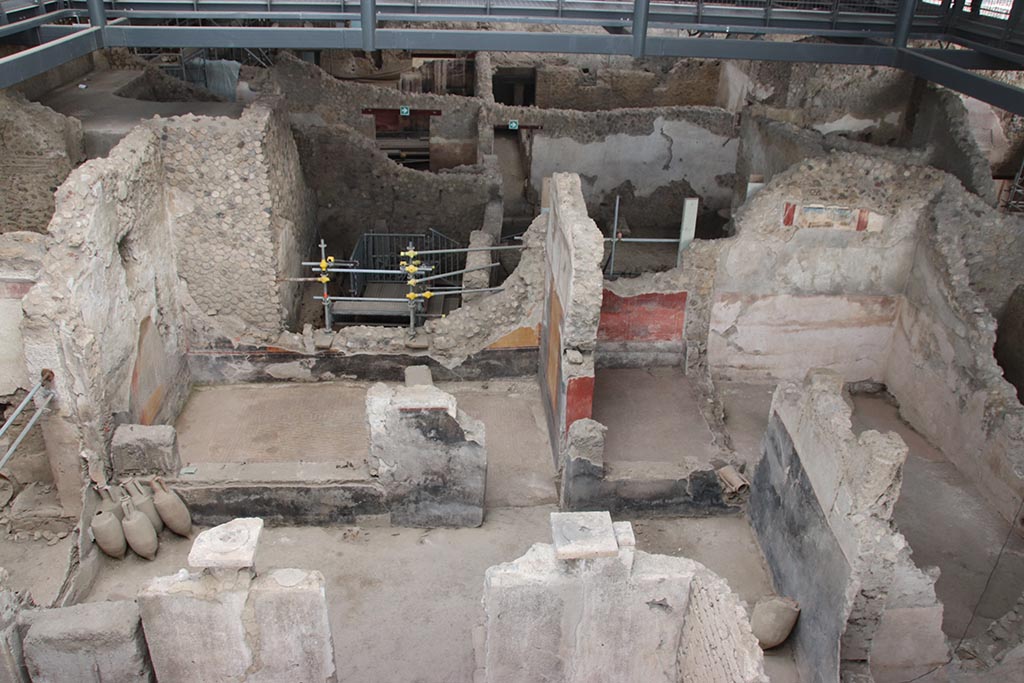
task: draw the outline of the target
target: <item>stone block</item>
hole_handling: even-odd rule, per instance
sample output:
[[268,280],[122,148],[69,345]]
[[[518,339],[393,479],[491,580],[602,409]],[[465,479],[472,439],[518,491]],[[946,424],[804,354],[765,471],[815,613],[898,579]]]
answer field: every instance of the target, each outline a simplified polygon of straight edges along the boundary
[[138,604],[154,671],[159,681],[244,681],[253,663],[253,653],[247,641],[244,617],[251,581],[250,575],[244,572],[227,575],[193,574],[182,569],[177,575],[154,578],[138,595]]
[[131,475],[175,475],[181,469],[181,464],[175,427],[168,425],[148,425],[127,424],[116,427],[111,444],[111,463],[116,477],[120,478]]
[[254,630],[259,634],[257,660],[261,665],[248,676],[247,681],[270,683],[282,681],[300,681],[304,683],[316,683],[334,680],[335,671],[333,643],[328,616],[324,577],[320,572],[289,568],[275,570],[257,579],[252,585],[250,599],[253,610]]
[[83,679],[124,682],[153,680],[147,648],[141,625],[138,607],[134,601],[114,601],[91,603],[41,611],[33,615],[24,640],[24,654],[26,667],[34,683],[62,683]]
[[259,518],[239,518],[200,533],[196,538],[188,556],[189,567],[206,569],[250,569],[254,567],[254,559],[259,537],[263,526],[263,520]]
[[404,372],[405,380],[405,385],[408,387],[419,385],[433,386],[432,374],[429,366],[421,365],[416,366],[410,366],[406,367]]
[[601,512],[551,513],[551,527],[556,557],[561,560],[575,560],[617,556],[619,548],[610,514],[606,511]]

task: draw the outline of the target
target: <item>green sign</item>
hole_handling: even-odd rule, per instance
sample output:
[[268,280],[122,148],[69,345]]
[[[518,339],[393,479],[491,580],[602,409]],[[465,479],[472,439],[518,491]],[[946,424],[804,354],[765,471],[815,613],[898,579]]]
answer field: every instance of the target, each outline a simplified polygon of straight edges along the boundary
[[405,117],[411,116],[410,115],[410,107],[408,106],[400,106],[399,110],[400,116]]
[[519,128],[519,121],[514,119],[513,120],[509,120],[508,126],[509,130],[518,130]]

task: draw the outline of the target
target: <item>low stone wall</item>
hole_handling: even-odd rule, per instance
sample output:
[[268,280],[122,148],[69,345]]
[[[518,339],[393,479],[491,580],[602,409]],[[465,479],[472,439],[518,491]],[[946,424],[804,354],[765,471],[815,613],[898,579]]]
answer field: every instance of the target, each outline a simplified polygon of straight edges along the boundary
[[[484,425],[458,409],[455,398],[430,384],[412,382],[407,371],[406,386],[373,385],[367,392],[366,403],[370,457],[376,464],[379,479],[387,492],[387,501],[392,522],[401,526],[424,527],[477,527],[483,522],[485,482],[487,465]],[[429,369],[422,367],[408,370],[418,370],[431,382]]]
[[710,683],[766,682],[761,651],[751,633],[743,606],[724,581],[699,564],[685,558],[654,555],[636,551],[632,526],[627,522],[613,523],[607,512],[551,514],[554,545],[536,544],[518,560],[487,569],[483,600],[486,620],[485,671],[477,673],[483,681],[498,683],[530,682],[544,680],[579,682],[592,680],[657,681],[701,680]]
[[54,212],[54,192],[76,165],[85,158],[81,123],[75,119],[64,116],[42,105],[28,101],[17,92],[0,92],[0,213],[0,234],[17,231],[45,232]]
[[[851,409],[842,396],[843,378],[835,373],[816,369],[808,374],[803,384],[783,383],[775,391],[761,459],[751,485],[749,516],[778,591],[800,602],[801,614],[791,640],[802,681],[835,681],[844,675],[905,664],[892,661],[911,649],[920,654],[913,676],[945,662],[947,651],[942,630],[942,607],[935,597],[934,578],[913,566],[905,539],[892,525],[892,512],[898,496],[907,447],[897,435],[867,431],[854,437],[851,424]],[[876,646],[875,638],[884,625],[886,638]],[[900,629],[890,627],[897,618],[905,620]]]
[[959,178],[966,188],[978,195],[990,206],[994,206],[998,199],[998,188],[992,177],[991,165],[987,156],[979,147],[970,129],[967,109],[957,93],[934,85],[927,85],[919,95],[907,137],[909,146],[929,150],[929,163]]

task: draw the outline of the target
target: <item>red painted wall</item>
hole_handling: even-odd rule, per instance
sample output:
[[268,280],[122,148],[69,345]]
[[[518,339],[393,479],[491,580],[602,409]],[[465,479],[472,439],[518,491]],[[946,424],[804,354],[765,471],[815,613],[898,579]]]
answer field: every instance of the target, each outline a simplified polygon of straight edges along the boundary
[[594,388],[595,378],[591,376],[582,376],[569,379],[566,395],[565,411],[566,417],[566,430],[574,422],[579,419],[592,417]]
[[687,292],[665,293],[651,293],[622,298],[606,288],[603,293],[603,299],[598,332],[598,339],[602,341],[675,341],[683,338]]

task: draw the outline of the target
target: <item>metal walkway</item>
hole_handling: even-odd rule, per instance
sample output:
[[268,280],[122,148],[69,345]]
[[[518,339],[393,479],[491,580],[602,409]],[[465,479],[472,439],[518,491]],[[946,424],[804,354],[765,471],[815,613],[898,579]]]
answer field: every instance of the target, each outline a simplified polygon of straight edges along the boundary
[[[103,47],[182,48],[285,48],[307,51],[330,49],[388,49],[433,52],[502,51],[613,54],[880,65],[900,68],[1018,114],[1024,114],[1024,91],[972,72],[985,69],[1021,69],[1024,62],[1024,0],[636,0],[630,3],[610,0],[107,0],[7,0],[0,3],[0,41],[30,47],[0,60],[0,89]],[[543,31],[440,30],[422,25],[429,22],[492,22],[557,25],[588,25],[597,29],[589,32]],[[795,43],[760,39],[769,34],[812,36],[829,40]],[[944,48],[909,49],[909,38],[938,41]]]

